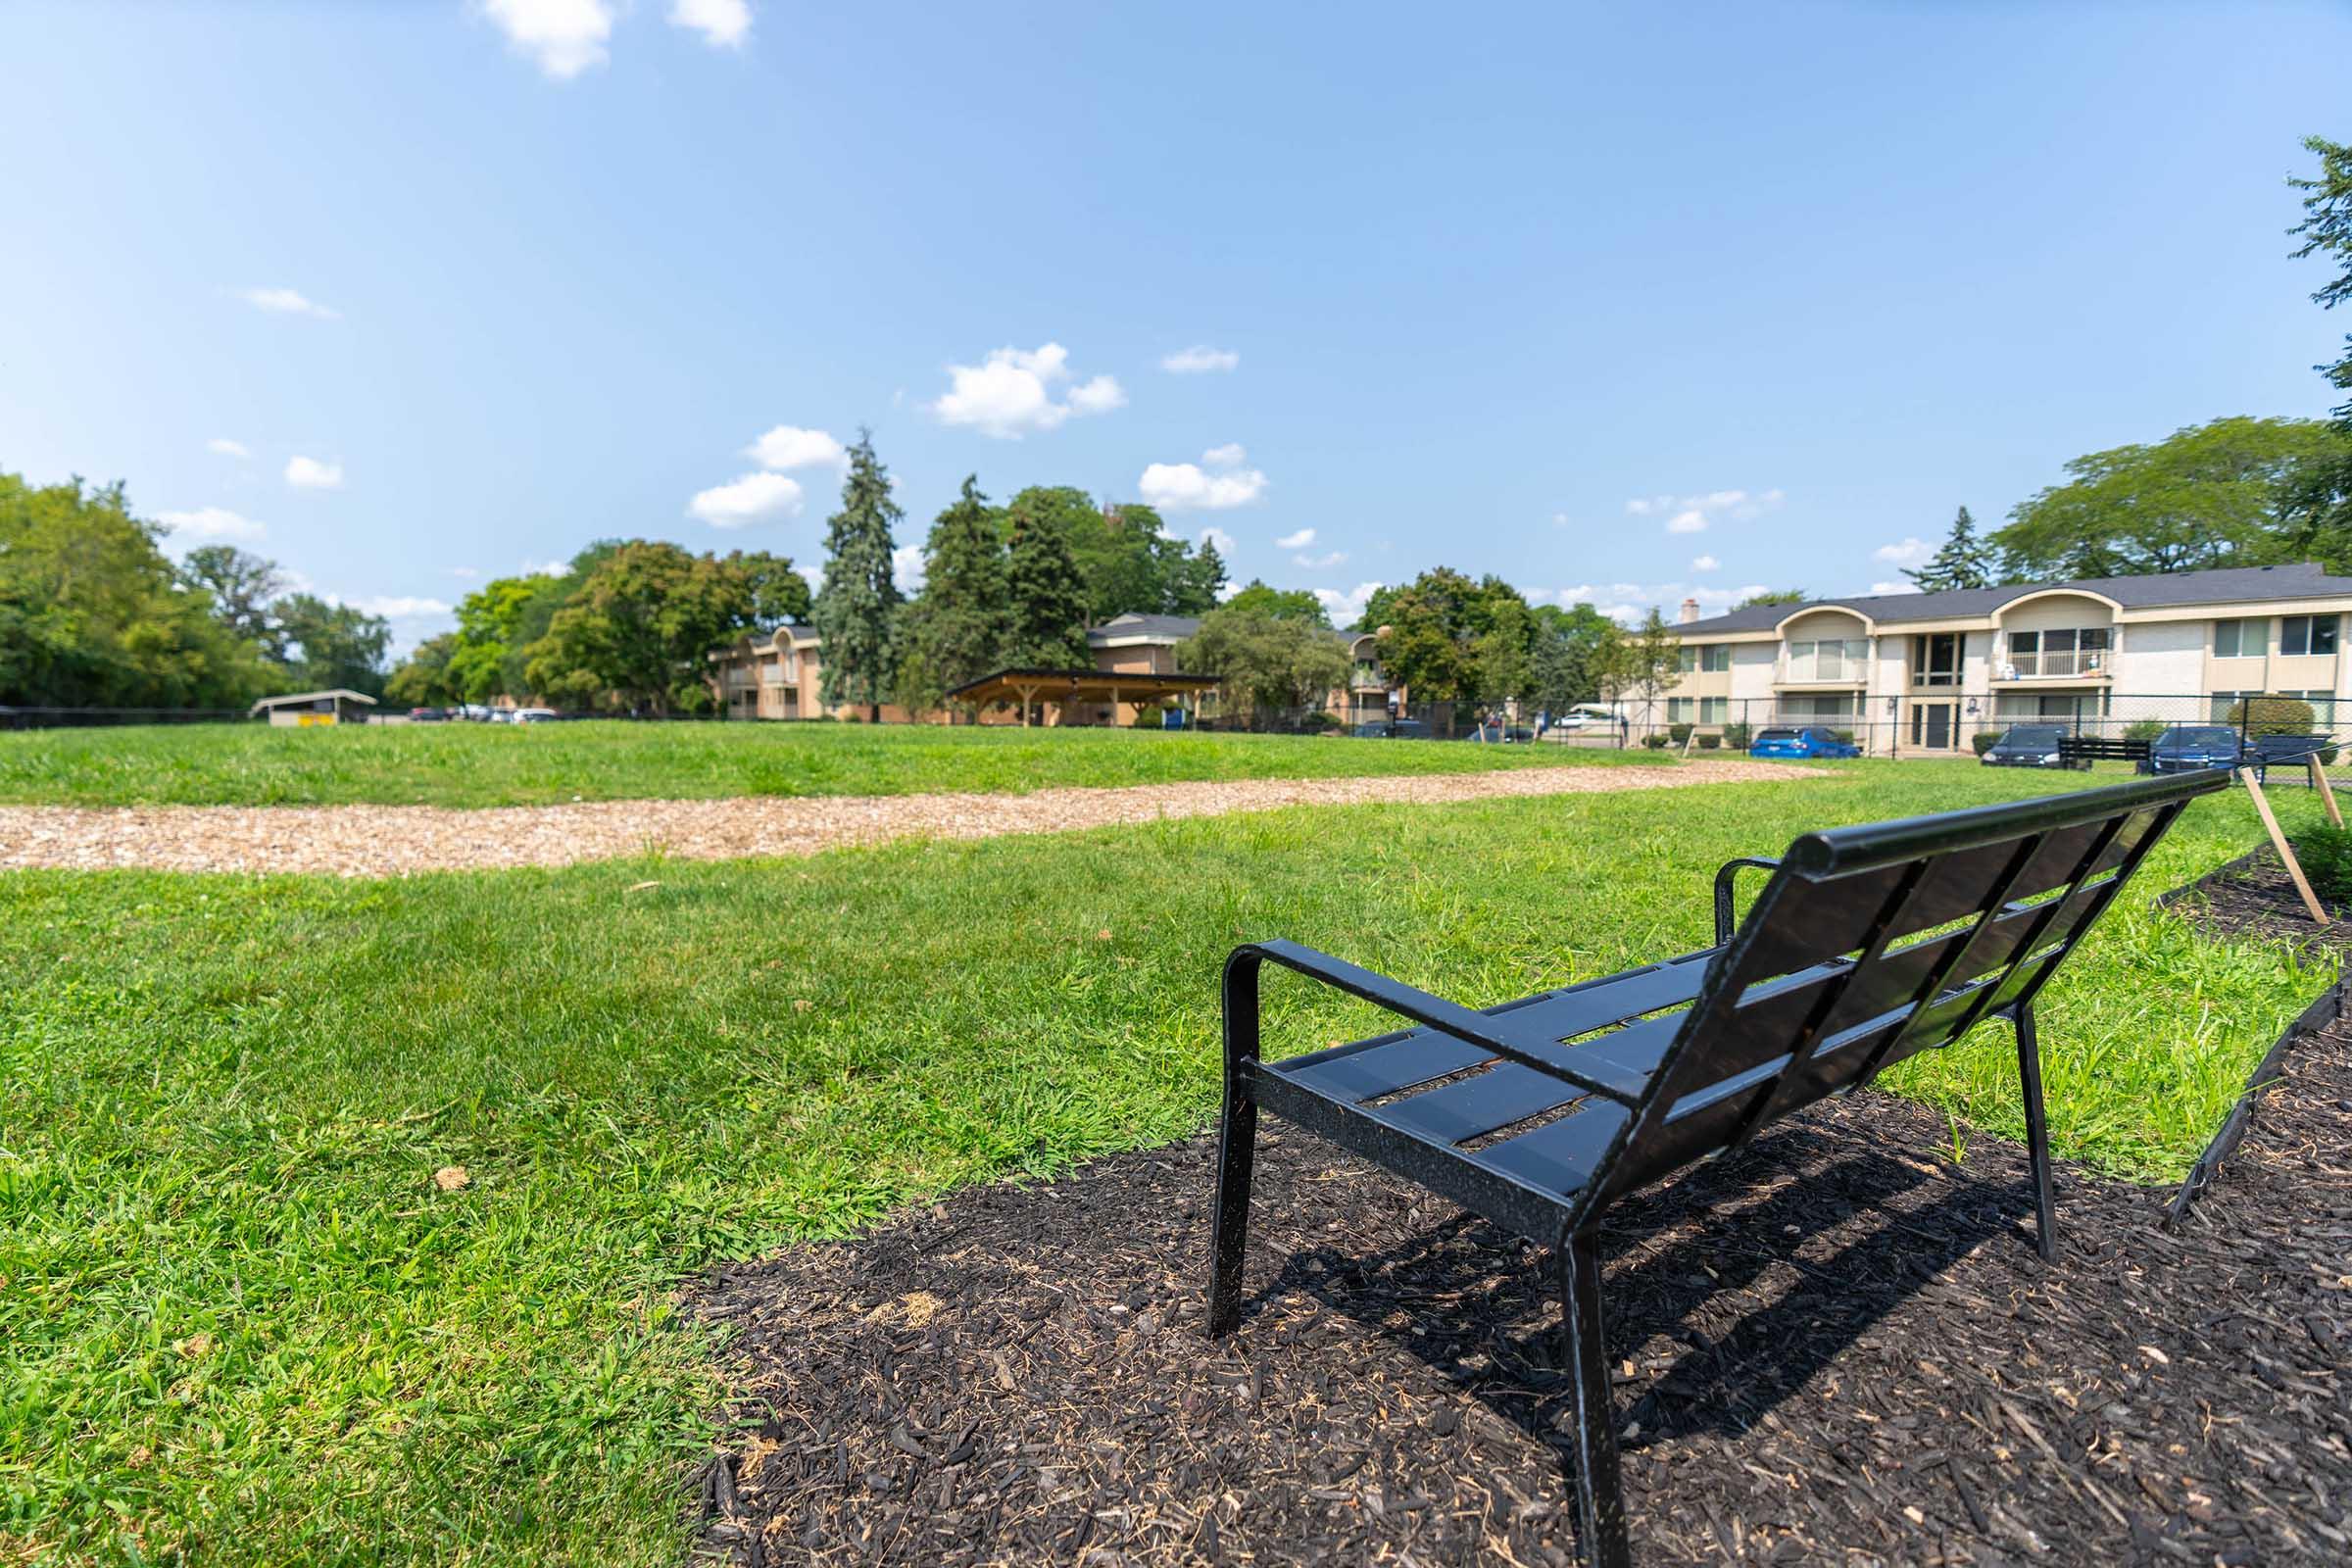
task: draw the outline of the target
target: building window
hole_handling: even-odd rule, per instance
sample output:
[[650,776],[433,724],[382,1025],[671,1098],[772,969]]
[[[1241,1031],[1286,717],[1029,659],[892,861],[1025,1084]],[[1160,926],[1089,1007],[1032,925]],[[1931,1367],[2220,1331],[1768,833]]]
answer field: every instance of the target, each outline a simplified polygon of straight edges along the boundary
[[1706,697],[1698,700],[1698,721],[1703,724],[1719,725],[1728,721],[1728,697]]
[[1961,654],[1962,646],[1960,634],[1937,633],[1915,636],[1913,640],[1913,684],[1917,686],[1954,686],[1960,683]]
[[2262,695],[2256,692],[2228,691],[2211,693],[2211,721],[2219,723],[2234,722],[2231,711],[2246,698]]
[[1727,672],[1731,666],[1731,647],[1727,644],[1702,645],[1699,651],[1700,658],[1699,668],[1704,672]]
[[1868,656],[1867,639],[1794,641],[1788,644],[1788,680],[1796,682],[1844,680],[1859,682],[1864,678]]
[[1856,711],[1856,699],[1850,694],[1796,696],[1784,699],[1776,705],[1780,721],[1800,723],[1834,719],[1851,719]]
[[1685,697],[1668,698],[1667,707],[1668,722],[1689,722],[1692,719],[1693,703],[1692,699]]
[[2096,674],[2104,668],[2112,635],[2107,627],[2093,627],[2008,633],[2008,658],[2001,672],[2008,679]]
[[2216,620],[2214,624],[2213,656],[2219,658],[2261,657],[2265,650],[2268,622],[2265,618]]
[[2284,657],[2330,656],[2336,652],[2339,616],[2333,614],[2281,617],[2280,652]]
[[1693,672],[1697,667],[1698,648],[1687,644],[1679,647],[1678,656],[1678,669],[1684,673]]

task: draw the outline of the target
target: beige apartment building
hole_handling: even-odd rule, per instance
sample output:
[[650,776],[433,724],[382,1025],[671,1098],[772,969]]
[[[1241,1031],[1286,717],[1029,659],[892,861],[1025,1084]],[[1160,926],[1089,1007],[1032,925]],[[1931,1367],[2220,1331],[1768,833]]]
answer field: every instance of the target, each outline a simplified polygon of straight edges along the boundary
[[1632,715],[1638,727],[1690,721],[1704,735],[1734,724],[1816,724],[1851,732],[1873,755],[1966,756],[1977,733],[2034,718],[2111,735],[2136,722],[2217,722],[2247,696],[2278,694],[2309,701],[2319,726],[2332,726],[2339,702],[2352,695],[2343,638],[2352,609],[2352,580],[2305,564],[1941,592],[1866,596],[1745,609],[1703,619],[1687,601],[1681,625],[1682,670],[1675,684]]

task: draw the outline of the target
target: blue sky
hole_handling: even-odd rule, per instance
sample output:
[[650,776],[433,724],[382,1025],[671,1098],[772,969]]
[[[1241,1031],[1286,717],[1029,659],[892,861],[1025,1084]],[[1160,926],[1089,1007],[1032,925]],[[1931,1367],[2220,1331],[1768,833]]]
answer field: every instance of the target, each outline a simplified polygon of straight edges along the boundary
[[2301,135],[2345,137],[2352,11],[2330,8],[1841,6],[1480,9],[1063,5],[805,7],[774,0],[416,0],[14,3],[1,10],[0,468],[127,481],[136,508],[271,556],[319,590],[393,612],[404,645],[440,627],[466,587],[618,534],[781,551],[813,564],[838,482],[830,448],[870,425],[918,541],[967,470],[995,497],[1040,482],[1156,502],[1187,536],[1217,528],[1235,574],[1349,597],[1439,563],[1613,606],[1721,601],[1755,583],[1847,593],[1896,578],[1903,541],[1937,539],[1962,502],[1989,525],[2080,454],[2230,414],[2319,416],[2331,398],[2313,370],[2347,329],[2309,302],[2321,269],[2288,258]]

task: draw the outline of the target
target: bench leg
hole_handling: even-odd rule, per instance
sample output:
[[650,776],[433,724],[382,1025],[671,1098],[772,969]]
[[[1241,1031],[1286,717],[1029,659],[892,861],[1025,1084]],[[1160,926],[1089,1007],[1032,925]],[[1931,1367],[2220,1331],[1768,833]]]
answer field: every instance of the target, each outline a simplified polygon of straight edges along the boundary
[[2055,1260],[2054,1226],[2051,1168],[2037,1043],[2032,1006],[2029,1003],[2014,1014],[2026,1122],[2035,1198],[2039,1256],[2046,1262]]
[[1254,957],[1239,956],[1227,966],[1224,978],[1224,1094],[1219,1142],[1207,1331],[1211,1338],[1219,1338],[1238,1327],[1242,1300],[1244,1260],[1252,1176],[1257,1108],[1245,1074],[1259,1054],[1259,1024],[1256,986],[1258,964]]
[[1563,1358],[1575,1384],[1577,1491],[1583,1553],[1593,1568],[1630,1568],[1632,1557],[1622,1491],[1601,1300],[1598,1244],[1594,1236],[1564,1234],[1557,1250],[1563,1300]]

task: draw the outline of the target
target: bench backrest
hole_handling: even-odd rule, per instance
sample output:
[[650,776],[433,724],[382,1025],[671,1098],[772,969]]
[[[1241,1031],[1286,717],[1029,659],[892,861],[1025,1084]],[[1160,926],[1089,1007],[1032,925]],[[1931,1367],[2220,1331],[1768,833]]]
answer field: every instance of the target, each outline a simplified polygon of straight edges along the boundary
[[2057,748],[2063,760],[2145,760],[2152,755],[2152,742],[2145,739],[2088,737],[2066,735],[2061,737]]
[[2030,1001],[2192,798],[2228,786],[2230,770],[2211,769],[2001,806],[1809,834],[1796,840],[1731,941],[1712,960],[1700,995],[1685,1014],[1631,1025],[1674,1032],[1603,1181],[1603,1200],[1696,1158],[1735,1147],[1768,1123],[1814,1101],[1860,1085],[1910,1054],[1955,1042],[1980,1020]]

